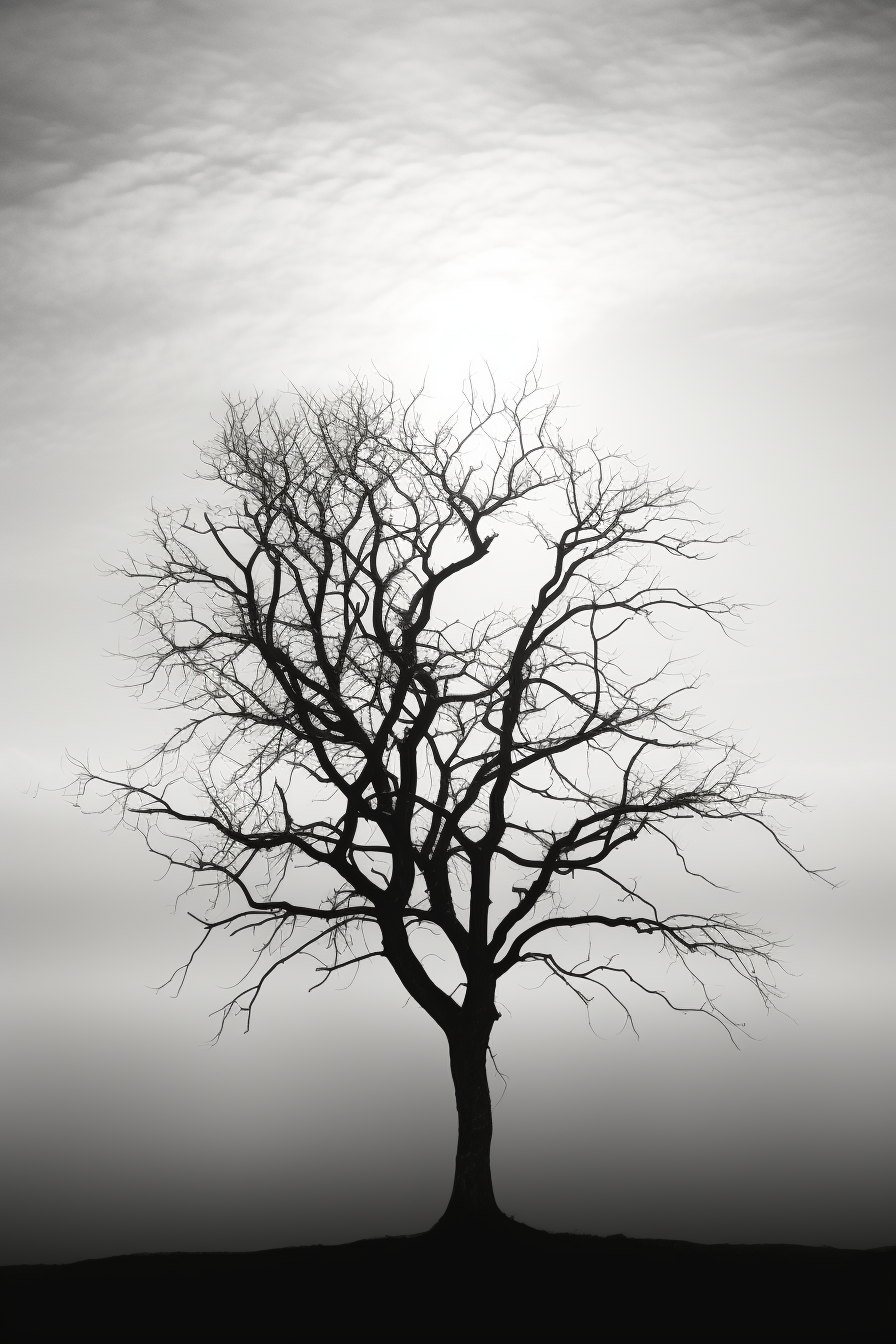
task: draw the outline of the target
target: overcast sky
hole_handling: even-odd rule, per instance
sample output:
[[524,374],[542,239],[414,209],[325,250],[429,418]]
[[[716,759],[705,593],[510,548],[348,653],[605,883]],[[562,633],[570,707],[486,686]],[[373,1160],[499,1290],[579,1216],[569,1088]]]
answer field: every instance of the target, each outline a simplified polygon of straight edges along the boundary
[[409,389],[426,376],[437,409],[473,360],[512,380],[536,357],[561,390],[568,426],[698,482],[729,528],[750,534],[706,582],[759,603],[741,645],[706,644],[707,708],[762,749],[771,777],[814,797],[815,811],[793,822],[814,863],[834,865],[844,885],[832,895],[763,855],[729,852],[738,907],[791,939],[790,1019],[752,1021],[758,1039],[737,1053],[695,1027],[649,1019],[641,1039],[591,1036],[571,1010],[522,995],[498,1047],[510,1084],[497,1112],[496,1175],[505,1208],[530,1221],[597,1232],[872,1244],[894,1240],[893,895],[888,843],[893,780],[891,518],[894,411],[894,136],[896,121],[896,5],[859,0],[476,4],[4,0],[0,13],[3,108],[3,662],[2,727],[4,1124],[5,1259],[188,1245],[267,1245],[421,1227],[438,1215],[451,1170],[451,1101],[439,1039],[375,976],[346,994],[305,996],[300,982],[275,992],[252,1035],[204,1049],[224,972],[210,971],[176,1004],[145,989],[171,972],[190,934],[135,838],[108,834],[32,784],[58,785],[64,749],[118,760],[160,733],[154,715],[114,689],[115,587],[99,571],[141,528],[149,499],[188,500],[197,442],[209,438],[222,392],[319,387],[375,366]]

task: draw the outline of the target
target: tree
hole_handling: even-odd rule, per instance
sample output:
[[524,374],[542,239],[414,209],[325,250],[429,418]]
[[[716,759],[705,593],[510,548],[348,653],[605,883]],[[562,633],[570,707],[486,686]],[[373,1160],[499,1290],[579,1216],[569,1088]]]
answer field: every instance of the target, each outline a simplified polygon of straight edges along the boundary
[[[139,687],[156,687],[183,712],[176,729],[148,758],[115,777],[84,767],[80,787],[105,785],[107,800],[207,897],[200,948],[214,934],[249,931],[260,968],[222,1010],[221,1022],[251,1009],[270,974],[302,953],[317,957],[321,978],[384,957],[407,992],[445,1034],[458,1115],[456,1171],[445,1223],[499,1218],[489,1166],[493,1116],[486,1067],[499,980],[522,965],[535,963],[585,1000],[602,990],[629,1016],[627,993],[640,990],[733,1027],[695,968],[720,962],[771,1001],[775,946],[767,934],[726,913],[669,913],[640,892],[619,861],[633,842],[666,842],[670,859],[689,873],[679,835],[682,821],[752,821],[790,852],[768,809],[781,796],[754,782],[751,758],[724,736],[700,728],[691,680],[666,656],[647,665],[654,643],[672,639],[665,618],[694,614],[725,626],[737,613],[730,600],[701,600],[659,570],[708,556],[720,542],[682,483],[656,480],[622,456],[565,444],[554,420],[556,404],[532,374],[510,398],[466,385],[463,411],[428,434],[417,397],[402,405],[390,387],[358,380],[328,396],[298,392],[288,413],[257,399],[229,401],[220,431],[202,459],[218,498],[204,507],[153,511],[152,550],[117,570],[136,582],[134,604],[144,633]],[[526,553],[538,575],[524,609],[473,610],[508,528],[526,529],[537,550]],[[618,939],[653,940],[691,974],[692,998],[658,987],[608,947]],[[434,936],[448,953],[448,972],[427,963]],[[332,882],[323,894],[308,870],[329,870]],[[622,666],[623,650],[643,671]]]

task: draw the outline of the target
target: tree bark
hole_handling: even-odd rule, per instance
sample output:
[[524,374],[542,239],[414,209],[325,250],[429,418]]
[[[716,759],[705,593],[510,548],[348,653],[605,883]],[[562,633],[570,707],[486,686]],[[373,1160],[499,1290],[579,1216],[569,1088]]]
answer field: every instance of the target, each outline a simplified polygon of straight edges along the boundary
[[493,1128],[492,1107],[487,1075],[488,1030],[464,1031],[454,1031],[449,1038],[450,1067],[454,1085],[458,1119],[458,1132],[454,1184],[448,1206],[439,1223],[440,1227],[479,1226],[505,1219],[494,1197],[490,1162]]

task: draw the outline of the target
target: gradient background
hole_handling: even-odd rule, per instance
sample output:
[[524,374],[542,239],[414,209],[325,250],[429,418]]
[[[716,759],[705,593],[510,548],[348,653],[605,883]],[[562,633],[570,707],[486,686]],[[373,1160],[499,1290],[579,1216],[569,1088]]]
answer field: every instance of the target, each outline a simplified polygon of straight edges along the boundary
[[450,1186],[454,1124],[445,1049],[437,1032],[378,968],[309,999],[302,970],[270,986],[249,1037],[233,1032],[209,1050],[210,1019],[235,968],[209,958],[177,1001],[152,993],[190,946],[190,920],[172,913],[177,889],[133,838],[78,815],[57,794],[64,748],[113,763],[159,736],[160,720],[116,688],[116,586],[99,571],[142,526],[148,500],[182,501],[221,393],[323,384],[374,364],[407,389],[427,373],[436,404],[452,398],[470,361],[486,357],[510,381],[540,352],[546,379],[561,384],[568,425],[698,482],[727,526],[751,535],[701,576],[708,591],[734,591],[759,603],[740,647],[706,638],[707,708],[760,745],[771,777],[815,800],[792,832],[815,864],[836,866],[840,890],[814,885],[764,847],[719,840],[714,856],[739,893],[732,903],[790,940],[788,1018],[750,1010],[751,1039],[736,1052],[710,1024],[641,1011],[639,1043],[609,1015],[592,1033],[574,1000],[509,986],[495,1043],[508,1086],[496,1110],[495,1183],[506,1211],[543,1227],[714,1240],[793,1240],[864,1246],[896,1241],[894,976],[891,530],[893,489],[896,7],[867,0],[672,0],[315,4],[297,0],[5,0],[2,6],[4,338],[2,532],[2,1107],[0,1255],[10,1261],[170,1248],[247,1248],[423,1229],[439,1215]]

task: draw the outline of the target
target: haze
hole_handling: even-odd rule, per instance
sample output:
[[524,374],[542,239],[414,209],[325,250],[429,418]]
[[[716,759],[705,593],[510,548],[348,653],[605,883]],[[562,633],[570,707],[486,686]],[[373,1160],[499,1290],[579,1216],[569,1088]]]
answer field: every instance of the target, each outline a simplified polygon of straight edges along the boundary
[[744,1005],[749,1032],[738,1051],[705,1024],[641,1011],[639,1039],[526,981],[510,991],[495,1043],[507,1086],[496,1112],[495,1183],[505,1210],[536,1225],[627,1235],[871,1245],[894,1242],[894,907],[888,845],[893,778],[890,557],[894,391],[894,151],[896,8],[863,0],[488,4],[5,1],[0,18],[4,97],[3,685],[2,704],[2,1246],[7,1262],[173,1248],[248,1248],[423,1229],[439,1215],[450,1184],[453,1119],[447,1064],[437,1033],[378,971],[309,997],[303,971],[272,987],[247,1038],[234,1031],[210,1051],[210,1018],[237,968],[208,962],[176,1001],[153,992],[190,950],[190,920],[172,913],[178,886],[132,837],[75,814],[58,793],[65,749],[115,765],[162,734],[162,718],[117,688],[120,586],[100,573],[142,528],[150,498],[176,503],[194,497],[195,442],[210,438],[222,394],[320,386],[379,368],[404,392],[427,380],[433,416],[453,402],[471,362],[512,383],[536,358],[561,390],[569,434],[590,434],[699,485],[727,530],[750,536],[698,575],[705,591],[733,592],[757,604],[739,644],[705,636],[706,711],[760,748],[768,775],[815,805],[791,822],[812,864],[836,868],[837,891],[810,882],[769,848],[699,837],[739,908],[790,941],[787,1018]]

